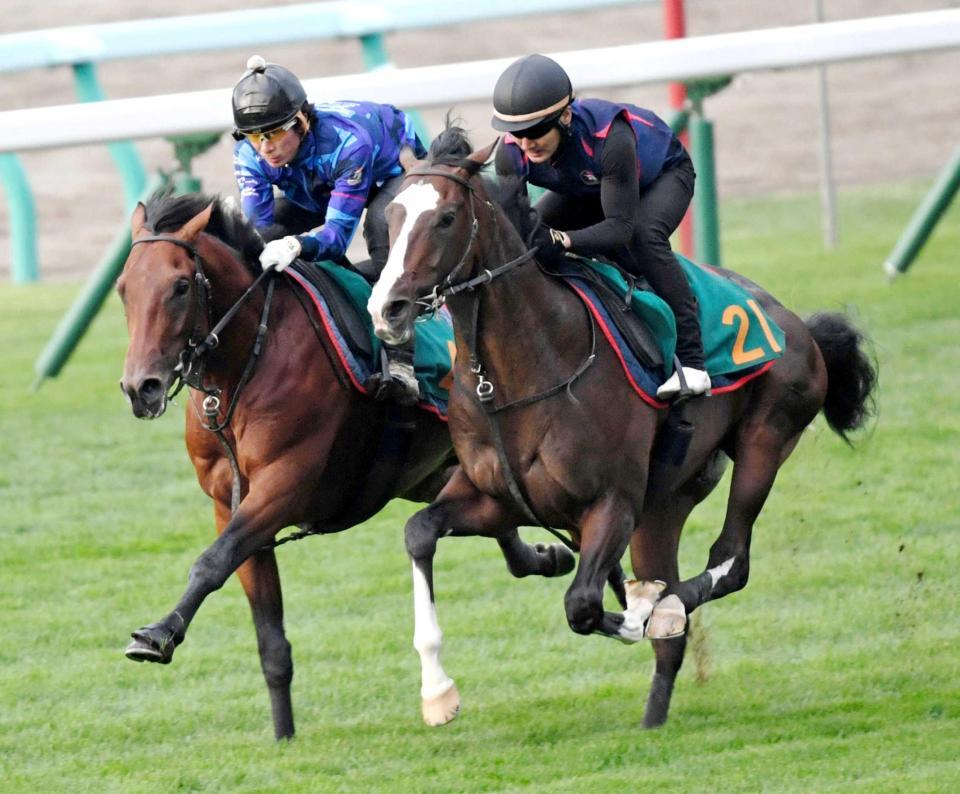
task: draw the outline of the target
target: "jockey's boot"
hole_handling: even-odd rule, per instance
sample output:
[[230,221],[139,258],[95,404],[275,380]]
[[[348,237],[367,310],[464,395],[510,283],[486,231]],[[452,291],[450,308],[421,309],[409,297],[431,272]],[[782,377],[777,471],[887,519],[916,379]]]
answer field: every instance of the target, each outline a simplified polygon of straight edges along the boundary
[[412,345],[396,346],[384,345],[387,361],[387,376],[383,384],[386,395],[400,406],[411,406],[417,404],[420,399],[420,387],[415,375],[413,350]]
[[711,382],[709,375],[705,370],[692,367],[678,366],[671,376],[657,391],[657,397],[661,399],[673,399],[677,397],[687,398],[706,394],[710,394]]

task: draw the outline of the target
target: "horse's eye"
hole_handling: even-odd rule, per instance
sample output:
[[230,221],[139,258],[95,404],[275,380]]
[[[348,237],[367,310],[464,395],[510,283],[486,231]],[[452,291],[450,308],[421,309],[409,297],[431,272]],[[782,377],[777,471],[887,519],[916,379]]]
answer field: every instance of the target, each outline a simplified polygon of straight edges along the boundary
[[173,293],[175,297],[183,296],[190,290],[190,281],[185,278],[180,278],[175,284]]
[[438,219],[437,224],[438,228],[446,228],[451,226],[455,220],[456,214],[453,210],[442,213]]

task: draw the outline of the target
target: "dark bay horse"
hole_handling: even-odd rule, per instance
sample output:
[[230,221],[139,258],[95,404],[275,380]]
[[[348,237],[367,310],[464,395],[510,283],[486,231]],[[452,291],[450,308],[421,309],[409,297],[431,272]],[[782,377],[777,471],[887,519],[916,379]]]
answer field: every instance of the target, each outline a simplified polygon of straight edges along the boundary
[[[290,690],[293,671],[291,649],[284,632],[280,579],[272,541],[283,527],[298,526],[306,532],[333,533],[352,527],[374,515],[394,496],[425,502],[431,500],[450,477],[455,465],[447,425],[435,414],[412,408],[402,413],[351,388],[335,363],[324,330],[314,325],[291,280],[270,272],[254,287],[263,240],[239,213],[207,195],[159,195],[136,207],[132,220],[133,246],[117,285],[127,319],[129,342],[121,384],[136,417],[155,418],[165,413],[169,392],[182,380],[192,386],[186,404],[186,445],[202,489],[212,498],[218,539],[192,565],[186,590],[168,616],[135,632],[126,653],[133,660],[169,663],[202,601],[236,570],[252,609],[262,667],[270,697],[276,737],[291,737],[294,732]],[[511,573],[556,575],[573,569],[573,556],[563,547],[523,544],[516,533],[506,532],[500,544]],[[409,425],[406,455],[385,454],[380,442],[389,423]],[[427,722],[450,719],[448,703],[424,703]],[[225,321],[215,341],[207,334]],[[422,650],[437,656],[440,644]]]
[[[568,529],[580,552],[579,567],[564,599],[568,624],[577,633],[597,632],[629,642],[651,638],[657,663],[643,721],[645,728],[663,725],[686,644],[686,618],[697,606],[743,588],[748,580],[751,531],[780,468],[797,444],[804,429],[822,409],[831,428],[842,436],[862,426],[869,413],[875,372],[860,335],[842,315],[818,315],[805,322],[756,285],[726,270],[721,273],[743,285],[786,334],[786,350],[769,368],[736,390],[690,401],[681,409],[694,428],[684,458],[671,461],[664,480],[655,445],[667,431],[669,406],[641,400],[629,386],[611,346],[599,338],[592,315],[565,282],[542,273],[503,211],[491,202],[478,171],[491,154],[494,144],[465,158],[434,153],[429,161],[406,163],[408,181],[387,210],[391,236],[391,255],[368,304],[379,337],[395,343],[408,337],[414,317],[443,298],[453,316],[457,351],[448,423],[461,467],[430,506],[416,513],[406,525],[406,545],[414,564],[416,631],[438,632],[433,599],[433,558],[438,537],[448,534],[497,534],[521,523]],[[717,484],[729,458],[734,464],[724,523],[701,574],[681,581],[677,554],[681,530],[690,512]],[[628,546],[635,579],[626,583],[627,609],[621,613],[605,611],[601,589]],[[447,679],[439,665],[423,675]]]

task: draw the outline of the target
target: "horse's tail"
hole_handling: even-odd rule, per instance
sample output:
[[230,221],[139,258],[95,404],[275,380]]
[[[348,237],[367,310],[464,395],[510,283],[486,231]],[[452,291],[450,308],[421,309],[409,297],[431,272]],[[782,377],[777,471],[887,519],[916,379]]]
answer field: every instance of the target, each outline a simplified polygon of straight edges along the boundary
[[877,382],[877,368],[865,349],[867,341],[863,334],[854,327],[844,315],[837,313],[817,313],[806,319],[806,324],[821,352],[827,368],[828,384],[823,411],[829,426],[849,444],[848,432],[861,428],[874,412],[875,406],[873,392]]

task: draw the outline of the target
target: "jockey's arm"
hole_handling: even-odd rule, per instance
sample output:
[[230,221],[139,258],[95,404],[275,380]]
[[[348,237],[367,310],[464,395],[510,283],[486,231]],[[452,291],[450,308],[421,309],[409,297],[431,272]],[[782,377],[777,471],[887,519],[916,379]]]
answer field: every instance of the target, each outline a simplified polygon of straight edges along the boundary
[[353,158],[348,162],[338,164],[334,186],[332,190],[323,225],[297,237],[301,246],[301,258],[311,261],[340,259],[344,255],[356,231],[373,186],[372,164]]
[[602,254],[616,259],[632,241],[634,220],[639,208],[639,174],[635,135],[628,122],[621,118],[616,118],[611,125],[601,157],[600,196],[604,219],[598,223],[584,228],[567,232],[571,242],[571,249],[577,253],[589,255]]

